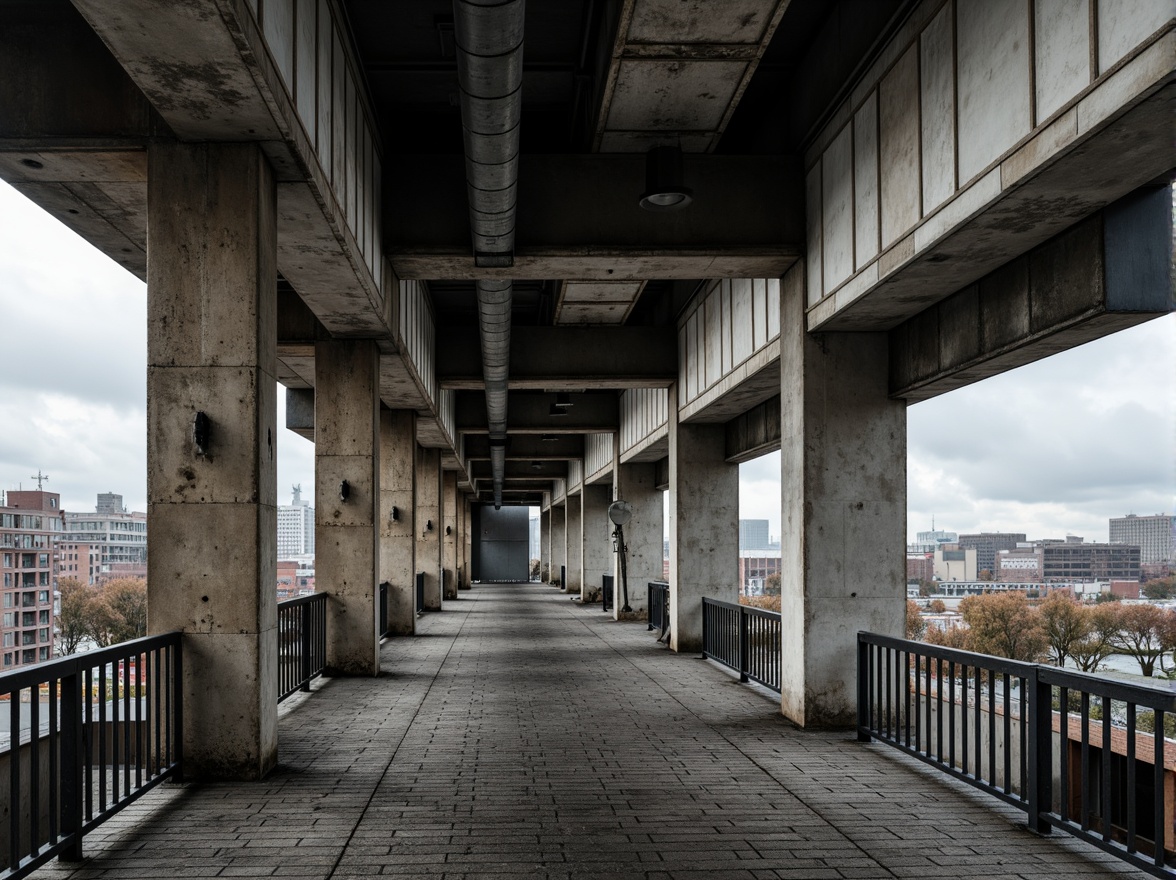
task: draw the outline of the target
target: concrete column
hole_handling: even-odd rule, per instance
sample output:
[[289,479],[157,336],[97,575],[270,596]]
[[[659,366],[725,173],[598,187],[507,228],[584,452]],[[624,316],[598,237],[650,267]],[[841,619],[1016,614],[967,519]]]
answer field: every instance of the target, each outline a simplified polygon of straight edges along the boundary
[[[645,618],[648,614],[647,602],[648,596],[647,583],[664,580],[664,519],[663,492],[656,488],[656,463],[640,463],[622,464],[618,462],[614,468],[614,496],[631,504],[634,514],[624,530],[628,549],[627,562],[630,606],[634,617]],[[616,588],[620,596],[621,578],[618,561],[613,563]],[[614,616],[620,619],[622,602],[616,602]],[[610,532],[612,527],[606,513],[604,521]]]
[[420,448],[417,453],[416,506],[416,562],[418,571],[424,572],[424,610],[439,611],[442,607],[442,566],[440,537],[443,531],[441,504],[441,450]]
[[599,601],[604,575],[613,573],[614,559],[610,535],[613,528],[607,516],[607,509],[612,500],[612,488],[609,484],[584,485],[582,527],[583,555],[582,563],[583,579],[581,594],[582,602]]
[[319,591],[329,593],[327,620],[327,667],[332,674],[377,675],[379,671],[378,584],[380,577],[378,519],[380,496],[380,451],[379,354],[374,340],[328,340],[315,343],[316,408],[315,413],[315,509],[316,581]]
[[415,501],[416,455],[416,411],[382,409],[380,416],[380,580],[390,584],[387,625],[391,634],[410,635],[415,632],[416,612],[415,608],[416,536]]
[[906,504],[906,417],[904,401],[889,399],[887,334],[883,333],[822,333],[817,339],[805,333],[803,283],[782,284],[781,338],[782,616],[783,623],[782,712],[804,727],[849,726],[855,723],[856,634],[860,629],[901,637],[904,625]]
[[441,533],[440,538],[442,546],[442,575],[443,597],[452,600],[457,598],[458,587],[457,582],[457,554],[458,532],[457,507],[457,473],[453,471],[442,471],[442,515],[439,526]]
[[582,501],[583,493],[568,497],[565,509],[566,545],[566,560],[567,582],[562,585],[563,590],[570,594],[580,595],[583,582],[583,531],[582,527],[583,517]]
[[551,510],[551,583],[559,582],[561,573],[560,568],[566,564],[566,510],[564,506],[557,506],[553,504]]
[[[273,172],[255,144],[185,144],[154,142],[149,149],[148,236],[151,257],[148,267],[147,483],[151,529],[148,535],[148,621],[151,634],[183,630],[184,772],[192,778],[259,779],[271,770],[277,761],[276,480],[274,445],[276,429],[276,199]],[[203,450],[196,449],[193,427],[197,412],[206,414],[210,434]]]
[[467,527],[469,511],[468,498],[464,492],[458,490],[456,505],[456,550],[457,554],[456,571],[457,586],[459,590],[469,589],[468,578],[466,573],[467,547]]
[[700,652],[702,645],[702,597],[738,602],[738,466],[725,462],[725,426],[721,424],[683,424],[679,422],[676,389],[671,389],[669,410],[670,554],[671,648],[681,652]]
[[462,551],[461,574],[459,589],[470,590],[472,585],[471,576],[472,544],[472,498],[467,494],[463,494],[461,505],[462,513],[462,539],[461,543]]
[[546,510],[541,509],[540,518],[540,541],[541,563],[541,582],[550,584],[552,580],[551,567],[551,507]]

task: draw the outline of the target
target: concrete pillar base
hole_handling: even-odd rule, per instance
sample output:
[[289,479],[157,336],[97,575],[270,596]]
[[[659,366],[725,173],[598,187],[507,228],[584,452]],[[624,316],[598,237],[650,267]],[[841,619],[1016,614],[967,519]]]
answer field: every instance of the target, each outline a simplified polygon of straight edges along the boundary
[[856,634],[860,629],[901,637],[905,618],[906,465],[906,414],[904,401],[889,398],[887,334],[883,333],[823,333],[817,339],[804,332],[804,292],[799,272],[790,272],[782,286],[781,322],[782,532],[782,713],[804,727],[852,727],[856,722]]

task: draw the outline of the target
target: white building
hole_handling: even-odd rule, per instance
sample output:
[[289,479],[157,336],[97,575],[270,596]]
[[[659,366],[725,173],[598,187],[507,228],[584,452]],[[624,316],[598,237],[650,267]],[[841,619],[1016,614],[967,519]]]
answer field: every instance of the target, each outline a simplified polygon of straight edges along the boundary
[[278,507],[277,518],[277,548],[279,560],[292,560],[302,557],[308,557],[314,555],[315,521],[314,508],[301,498],[301,485],[294,485],[292,504]]
[[1124,517],[1109,519],[1109,542],[1139,546],[1141,551],[1140,564],[1176,562],[1176,516],[1163,514],[1139,516],[1131,514]]
[[98,550],[101,575],[116,576],[145,576],[147,556],[147,517],[145,512],[130,512],[125,509],[122,496],[114,493],[103,493],[98,495],[95,511],[87,513],[64,512],[64,531],[59,540],[79,545],[87,545]]

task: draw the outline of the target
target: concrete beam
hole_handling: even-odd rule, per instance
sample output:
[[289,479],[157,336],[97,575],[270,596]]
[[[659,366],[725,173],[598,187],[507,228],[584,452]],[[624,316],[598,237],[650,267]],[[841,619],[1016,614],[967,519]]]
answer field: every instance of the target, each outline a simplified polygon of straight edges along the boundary
[[[566,415],[552,417],[550,410],[555,395],[532,392],[514,392],[508,398],[508,429],[511,434],[574,434],[611,432],[619,429],[619,396],[608,392],[592,392],[572,395],[573,404]],[[457,392],[455,404],[455,423],[459,432],[474,433],[488,433],[486,421],[485,394],[478,392]]]
[[286,428],[312,442],[315,438],[315,393],[313,389],[298,389],[286,388]]
[[[664,387],[675,380],[678,370],[677,333],[673,326],[659,327],[515,327],[512,331],[509,385],[510,389],[549,390],[566,389]],[[437,350],[437,378],[442,388],[478,390],[483,387],[482,367],[477,329],[472,327],[446,330],[446,344]]]
[[34,3],[5,3],[0,10],[0,150],[25,148],[34,143],[44,147],[81,146],[83,142],[132,143],[143,149],[147,138],[168,134],[167,127],[152,109],[149,102],[76,9],[66,0],[44,0]]
[[1139,190],[909,320],[890,332],[890,396],[915,401],[927,399],[1162,315],[1176,308],[1173,280],[1174,250],[1171,187],[1150,187]]
[[742,463],[779,449],[781,442],[781,405],[780,396],[776,395],[728,422],[726,426],[726,460],[730,463]]
[[[547,481],[558,478],[568,478],[568,469],[565,461],[538,461],[534,463],[510,460],[505,465],[505,478],[509,480],[530,482]],[[490,461],[471,462],[469,476],[471,480],[488,480],[492,478]]]
[[685,177],[695,194],[695,204],[682,212],[655,215],[638,208],[638,198],[644,187],[644,154],[520,156],[515,266],[502,269],[475,269],[470,249],[464,173],[461,156],[404,157],[385,171],[385,246],[398,277],[409,279],[499,277],[525,279],[570,278],[620,281],[665,278],[766,277],[781,274],[804,250],[802,170],[797,157],[686,155]]
[[[575,435],[552,435],[550,439],[543,439],[541,435],[530,434],[509,437],[506,452],[507,461],[564,461],[584,458],[584,437]],[[467,434],[464,440],[464,453],[467,462],[488,461],[490,457],[489,435]]]

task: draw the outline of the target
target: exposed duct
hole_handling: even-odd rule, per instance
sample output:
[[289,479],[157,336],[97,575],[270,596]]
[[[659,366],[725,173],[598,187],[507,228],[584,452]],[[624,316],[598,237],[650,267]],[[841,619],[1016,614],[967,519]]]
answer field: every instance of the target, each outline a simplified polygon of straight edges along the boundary
[[[513,262],[521,103],[524,0],[454,0],[455,37],[471,229],[475,262],[478,267],[509,267]],[[501,507],[505,468],[506,420],[512,298],[512,282],[480,280],[476,283],[479,309],[479,325],[489,432],[495,509]]]

